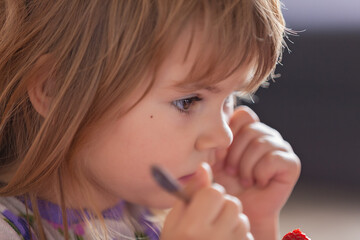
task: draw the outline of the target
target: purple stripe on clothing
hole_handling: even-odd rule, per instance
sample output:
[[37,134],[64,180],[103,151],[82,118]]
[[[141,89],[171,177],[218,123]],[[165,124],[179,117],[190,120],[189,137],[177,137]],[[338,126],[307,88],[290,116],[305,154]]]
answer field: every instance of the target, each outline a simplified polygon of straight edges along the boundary
[[[39,198],[38,203],[39,212],[41,217],[52,223],[62,225],[63,223],[61,207],[54,203],[40,199]],[[107,219],[120,220],[123,212],[124,202],[120,201],[118,204],[111,208],[107,209],[102,212],[104,218]],[[67,220],[69,225],[77,224],[84,221],[80,210],[74,209],[66,209],[67,216]],[[27,201],[29,207],[32,211],[32,206],[31,201]],[[22,197],[18,198],[25,204],[25,199]],[[85,210],[85,214],[89,217],[91,213]]]
[[[60,206],[51,202],[40,199],[39,198],[38,203],[39,212],[41,217],[49,222],[54,228],[58,229],[58,228],[62,229],[63,226],[62,213]],[[145,216],[152,214],[148,211],[143,208],[138,220],[141,225],[142,225],[144,233],[149,237],[149,240],[159,240],[160,232],[159,228],[153,223],[147,220]],[[67,220],[70,228],[74,229],[74,232],[80,235],[84,234],[84,229],[80,226],[83,221],[83,217],[80,211],[76,209],[66,209],[67,216]],[[101,213],[105,219],[116,220],[121,220],[123,217],[123,213],[126,202],[121,200],[118,204],[111,208],[105,210]],[[31,201],[27,201],[28,205],[31,210],[32,208]],[[18,199],[25,203],[24,197],[18,197]],[[85,214],[89,217],[90,213],[85,210]]]
[[153,223],[147,222],[145,229],[145,233],[149,238],[151,240],[159,240],[160,236],[160,231]]
[[[13,213],[8,210],[4,210],[6,211],[2,212],[3,216],[7,219],[13,224],[23,237],[26,240],[30,240],[30,229],[28,228],[28,224],[24,218],[14,215]],[[33,234],[33,239],[36,240],[35,236]]]

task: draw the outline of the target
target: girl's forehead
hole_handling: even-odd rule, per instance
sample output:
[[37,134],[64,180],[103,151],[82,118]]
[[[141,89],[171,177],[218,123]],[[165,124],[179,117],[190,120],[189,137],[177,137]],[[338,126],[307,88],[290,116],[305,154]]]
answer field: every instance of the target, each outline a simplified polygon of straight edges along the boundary
[[235,71],[231,75],[225,76],[223,78],[216,81],[208,81],[194,78],[189,81],[188,79],[189,75],[189,67],[185,64],[179,64],[175,63],[172,66],[171,62],[168,62],[159,69],[159,74],[157,74],[155,83],[153,87],[166,90],[175,90],[181,92],[186,92],[198,90],[203,89],[213,93],[217,93],[222,91],[226,89],[232,89],[232,91],[241,91],[245,89],[251,81],[253,77],[254,72],[254,68],[253,64],[247,63],[242,65]]
[[[159,87],[169,89],[175,89],[187,91],[198,89],[206,89],[215,92],[224,87],[224,82],[231,82],[234,86],[234,90],[243,89],[252,78],[254,66],[253,62],[245,62],[241,65],[237,67],[235,71],[231,71],[232,66],[217,65],[210,69],[211,59],[213,57],[214,45],[211,41],[206,41],[203,33],[200,27],[195,27],[189,24],[182,32],[176,40],[168,54],[165,56],[164,60],[156,70],[155,82],[154,87]],[[212,74],[203,74],[210,70]],[[225,74],[230,72],[232,74]]]

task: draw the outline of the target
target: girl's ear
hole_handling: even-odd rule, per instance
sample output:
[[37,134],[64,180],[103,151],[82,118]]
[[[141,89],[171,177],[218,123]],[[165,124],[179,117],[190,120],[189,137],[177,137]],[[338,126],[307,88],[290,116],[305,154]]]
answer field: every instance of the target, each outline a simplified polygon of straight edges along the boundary
[[28,84],[27,85],[27,92],[30,100],[34,108],[44,119],[47,115],[50,107],[51,99],[52,101],[51,94],[52,90],[50,89],[53,84],[51,82],[50,69],[51,71],[51,58],[49,54],[41,56],[37,61],[27,77]]

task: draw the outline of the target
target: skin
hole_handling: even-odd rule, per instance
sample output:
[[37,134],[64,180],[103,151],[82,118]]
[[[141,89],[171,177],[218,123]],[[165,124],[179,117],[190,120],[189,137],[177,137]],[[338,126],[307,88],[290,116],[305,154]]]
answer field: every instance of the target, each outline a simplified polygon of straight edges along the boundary
[[[245,107],[241,107],[234,111],[231,95],[235,90],[247,86],[253,69],[251,64],[244,64],[233,74],[209,89],[200,89],[188,91],[175,86],[187,76],[193,65],[200,42],[195,40],[185,61],[184,57],[191,31],[185,30],[180,36],[173,49],[160,67],[155,84],[145,98],[124,116],[101,124],[93,131],[89,133],[88,141],[76,155],[75,160],[84,162],[84,171],[94,184],[92,191],[96,203],[102,209],[109,208],[122,199],[153,208],[173,208],[166,221],[161,240],[172,239],[254,239],[250,232],[249,219],[251,224],[252,233],[256,239],[276,239],[278,217],[280,210],[286,201],[299,175],[300,162],[288,143],[284,141],[278,132],[262,123],[253,111]],[[183,183],[192,199],[190,204],[186,205],[161,189],[152,178],[149,169],[152,164],[157,164],[162,166]],[[41,99],[41,87],[28,92],[35,109],[41,109],[38,105],[47,106]],[[65,176],[65,186],[74,194],[79,192],[69,176]],[[213,177],[222,187],[211,185],[211,171],[202,163],[209,163],[213,169]],[[144,89],[138,89],[128,101],[133,102],[140,96]],[[49,193],[44,193],[42,197],[55,201]],[[75,199],[82,197],[73,195]],[[79,205],[71,207],[87,207]],[[39,114],[46,115],[45,111]]]

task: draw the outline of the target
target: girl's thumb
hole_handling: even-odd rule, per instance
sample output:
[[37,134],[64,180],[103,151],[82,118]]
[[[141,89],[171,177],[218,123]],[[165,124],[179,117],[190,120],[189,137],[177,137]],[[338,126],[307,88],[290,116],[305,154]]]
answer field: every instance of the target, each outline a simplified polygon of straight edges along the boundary
[[195,174],[184,187],[185,192],[191,197],[192,196],[199,190],[203,188],[210,187],[212,184],[213,179],[211,167],[207,163],[203,162],[197,170]]

